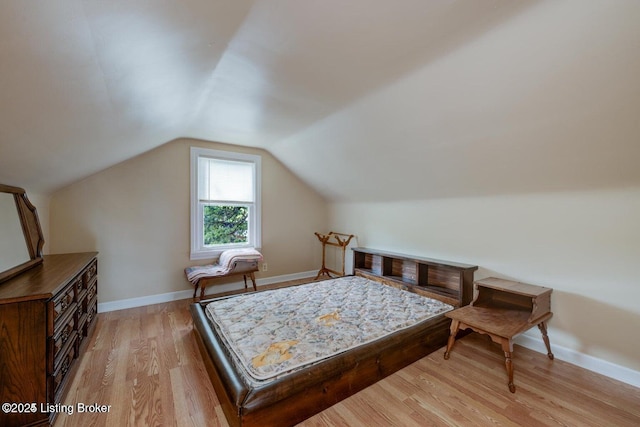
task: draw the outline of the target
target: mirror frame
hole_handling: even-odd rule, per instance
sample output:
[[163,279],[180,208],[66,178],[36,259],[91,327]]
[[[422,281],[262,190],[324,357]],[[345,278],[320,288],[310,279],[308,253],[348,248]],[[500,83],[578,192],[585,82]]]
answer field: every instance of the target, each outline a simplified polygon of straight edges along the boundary
[[29,200],[24,189],[16,187],[0,184],[0,193],[9,193],[13,195],[25,240],[26,246],[31,260],[0,272],[0,283],[8,280],[23,272],[40,264],[44,261],[42,252],[44,244],[44,238],[35,206]]

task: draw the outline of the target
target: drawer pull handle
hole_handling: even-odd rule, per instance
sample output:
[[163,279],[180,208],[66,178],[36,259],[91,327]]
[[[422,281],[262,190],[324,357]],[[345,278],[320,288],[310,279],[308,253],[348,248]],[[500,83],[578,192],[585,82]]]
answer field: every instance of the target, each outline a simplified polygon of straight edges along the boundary
[[65,359],[61,368],[61,373],[63,377],[68,372],[70,364],[70,358],[68,355]]

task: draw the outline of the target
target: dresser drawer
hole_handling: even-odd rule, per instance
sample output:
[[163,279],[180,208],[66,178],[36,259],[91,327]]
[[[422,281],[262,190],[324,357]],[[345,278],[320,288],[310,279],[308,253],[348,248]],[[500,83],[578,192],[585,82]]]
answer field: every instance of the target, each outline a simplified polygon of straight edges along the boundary
[[97,260],[94,260],[90,265],[84,272],[82,276],[82,288],[89,288],[89,287],[95,280],[97,276]]
[[71,315],[66,322],[54,336],[55,337],[50,338],[50,350],[53,357],[53,365],[50,369],[50,372],[54,372],[58,367],[63,356],[66,345],[76,334],[77,324],[76,316]]
[[94,322],[97,315],[97,297],[94,296],[93,300],[92,300],[88,303],[87,312],[86,329],[89,330],[92,323]]
[[76,357],[76,347],[75,343],[76,339],[76,334],[74,330],[71,340],[63,347],[64,351],[62,354],[54,372],[49,378],[48,385],[49,402],[59,402],[60,394],[65,383],[68,378],[68,375]]
[[80,354],[82,353],[80,351],[82,344],[87,336],[86,331],[86,316],[83,316],[78,322],[77,337],[76,339],[77,353]]
[[86,298],[83,300],[86,305],[83,308],[85,312],[88,312],[89,307],[88,304],[92,302],[94,300],[97,293],[97,281],[94,281],[91,285],[87,292]]
[[74,279],[66,288],[53,299],[53,317],[54,323],[65,314],[70,309],[74,309],[74,303],[76,300],[76,293],[77,279]]

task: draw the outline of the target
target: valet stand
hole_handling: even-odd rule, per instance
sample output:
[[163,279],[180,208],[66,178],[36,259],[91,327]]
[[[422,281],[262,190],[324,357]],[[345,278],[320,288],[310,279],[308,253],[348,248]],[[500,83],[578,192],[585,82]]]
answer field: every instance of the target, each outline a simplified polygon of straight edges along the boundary
[[[346,249],[354,235],[349,234],[337,233],[332,231],[325,235],[315,232],[315,234],[322,244],[322,265],[315,279],[318,280],[321,276],[325,275],[331,278],[331,273],[342,276],[345,276],[345,255]],[[326,260],[326,246],[333,246],[340,247],[342,251],[342,270],[341,272],[330,269],[326,267],[325,258]]]

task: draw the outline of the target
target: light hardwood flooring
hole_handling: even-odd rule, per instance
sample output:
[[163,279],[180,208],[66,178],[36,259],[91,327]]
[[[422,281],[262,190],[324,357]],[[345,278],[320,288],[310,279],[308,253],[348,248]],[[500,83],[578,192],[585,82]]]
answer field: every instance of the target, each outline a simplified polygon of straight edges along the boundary
[[[300,424],[304,426],[607,426],[640,426],[640,389],[622,383],[558,360],[551,361],[544,355],[516,345],[514,356],[516,394],[508,392],[502,351],[486,337],[474,333],[456,342],[449,361],[443,359],[443,348]],[[75,407],[77,403],[111,405],[107,413],[59,413],[55,426],[228,426],[208,378],[194,339],[188,306],[192,300],[174,302],[99,314],[97,327],[79,364],[79,368],[64,403]]]

